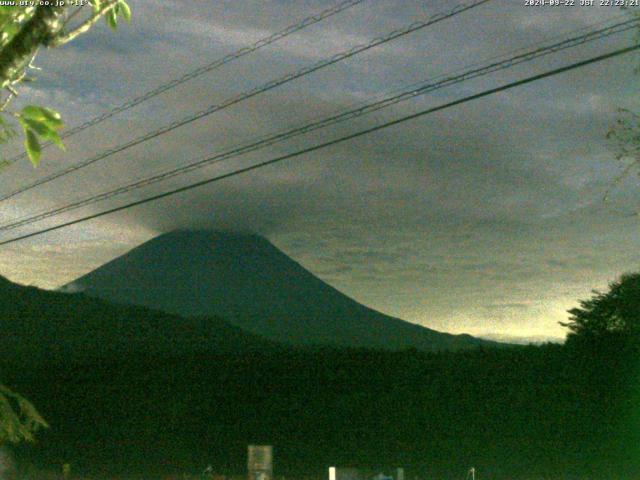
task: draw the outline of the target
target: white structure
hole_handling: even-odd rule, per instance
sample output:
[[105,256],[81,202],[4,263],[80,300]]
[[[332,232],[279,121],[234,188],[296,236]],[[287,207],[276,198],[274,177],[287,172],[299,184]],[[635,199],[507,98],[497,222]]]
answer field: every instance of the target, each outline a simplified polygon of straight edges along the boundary
[[248,445],[248,457],[247,461],[248,469],[248,480],[273,480],[273,447],[270,445]]
[[329,467],[329,480],[365,480],[363,474],[358,469],[352,468],[345,468]]
[[380,472],[374,475],[374,472],[370,471],[365,473],[358,469],[352,468],[347,468],[329,467],[328,472],[328,480],[405,480],[404,469],[402,468],[396,468],[394,476],[387,475],[383,472]]

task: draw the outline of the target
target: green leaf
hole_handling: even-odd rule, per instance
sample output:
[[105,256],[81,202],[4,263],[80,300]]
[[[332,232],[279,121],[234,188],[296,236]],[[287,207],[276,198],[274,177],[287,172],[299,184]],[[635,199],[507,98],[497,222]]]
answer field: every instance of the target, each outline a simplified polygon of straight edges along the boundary
[[19,120],[25,130],[30,129],[36,133],[43,138],[51,141],[59,147],[60,149],[65,150],[65,146],[64,146],[58,133],[45,122],[41,121],[38,121],[26,118],[20,118]]
[[111,29],[116,30],[117,30],[117,16],[115,8],[115,7],[111,9],[106,13],[105,18],[107,24]]
[[24,129],[30,129],[39,135],[44,137],[49,134],[52,130],[47,124],[40,120],[35,120],[27,118],[20,118],[19,120]]
[[130,7],[124,0],[120,0],[117,5],[119,7],[118,9],[118,13],[126,20],[124,21],[130,22],[131,18],[131,11]]
[[54,131],[50,131],[46,138],[51,141],[59,148],[62,150],[66,150],[66,148],[62,142],[62,141],[58,133]]
[[26,118],[45,123],[51,128],[56,129],[62,128],[64,126],[59,113],[51,109],[34,105],[25,106],[20,113],[21,116]]
[[30,129],[25,129],[25,146],[26,152],[30,160],[34,166],[37,166],[39,163],[41,155],[41,147],[36,135],[34,131]]
[[8,43],[15,35],[20,29],[20,24],[13,22],[7,25],[3,25],[0,38],[0,42],[4,45]]

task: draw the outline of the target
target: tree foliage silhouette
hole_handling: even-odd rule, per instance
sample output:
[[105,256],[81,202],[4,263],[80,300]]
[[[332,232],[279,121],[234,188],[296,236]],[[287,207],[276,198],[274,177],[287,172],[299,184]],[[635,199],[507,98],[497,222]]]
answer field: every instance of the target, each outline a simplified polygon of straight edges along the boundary
[[569,340],[573,337],[587,339],[593,339],[607,337],[618,337],[636,340],[640,337],[640,272],[622,275],[620,279],[609,284],[609,289],[606,293],[595,291],[590,299],[580,301],[580,307],[569,310],[570,315],[569,322],[559,322],[571,331]]

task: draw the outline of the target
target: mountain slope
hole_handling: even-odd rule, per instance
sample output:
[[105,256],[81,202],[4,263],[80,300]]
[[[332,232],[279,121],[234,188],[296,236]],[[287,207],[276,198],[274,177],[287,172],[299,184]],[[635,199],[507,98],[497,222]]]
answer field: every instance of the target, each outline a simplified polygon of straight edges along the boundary
[[284,254],[262,237],[256,235],[197,231],[175,231],[155,238],[64,287],[71,290],[80,289],[90,295],[121,303],[143,305],[186,316],[217,315],[249,331],[267,338],[299,345],[318,344],[397,349],[414,347],[426,350],[455,349],[471,347],[485,342],[466,335],[445,334],[387,316],[360,304],[320,280]]
[[178,316],[138,306],[113,305],[105,301],[80,294],[71,294],[48,291],[17,285],[0,276],[0,357],[21,363],[64,362],[92,359],[107,359],[120,358],[132,355],[155,356],[256,351],[271,347],[271,343],[246,332],[216,317],[201,317],[185,319]]

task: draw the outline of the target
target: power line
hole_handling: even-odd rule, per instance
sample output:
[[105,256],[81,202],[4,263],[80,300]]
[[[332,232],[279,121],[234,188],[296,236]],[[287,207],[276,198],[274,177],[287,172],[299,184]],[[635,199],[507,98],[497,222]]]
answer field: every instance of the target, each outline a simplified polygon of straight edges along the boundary
[[227,173],[216,176],[123,205],[67,222],[0,242],[0,246],[12,243],[77,224],[130,208],[157,200],[245,173],[338,144],[387,128],[465,103],[556,75],[591,64],[619,56],[640,49],[640,44],[637,44],[585,60],[516,81],[434,107],[350,134],[336,139],[303,149]]
[[451,75],[436,82],[422,83],[419,87],[410,89],[377,101],[284,132],[212,156],[135,181],[130,184],[84,198],[54,209],[17,219],[0,226],[0,231],[7,231],[86,206],[180,175],[217,163],[246,154],[307,133],[368,114],[433,91],[512,67],[560,51],[627,31],[640,25],[640,19],[630,19],[549,45],[536,48],[496,62],[455,75]]
[[371,113],[426,93],[521,64],[549,54],[597,40],[635,28],[639,25],[640,20],[632,19],[574,37],[548,46],[540,47],[500,61],[453,76],[447,77],[437,82],[423,84],[419,87],[344,112],[285,132],[280,133],[240,147],[176,168],[141,179],[129,184],[100,194],[96,194],[60,207],[33,215],[20,218],[0,226],[0,231],[7,231],[85,206],[89,205],[180,175],[254,151],[315,130],[339,123]]
[[[282,30],[255,42],[212,62],[202,66],[140,95],[65,132],[60,138],[65,139],[102,122],[120,113],[130,109],[148,100],[180,85],[223,66],[242,57],[252,53],[332,16],[364,2],[365,0],[346,0],[316,14],[307,17],[296,23],[289,26]],[[8,160],[9,165],[27,156],[24,152]],[[43,149],[49,147],[53,142],[47,142],[42,145]]]
[[232,97],[219,104],[212,105],[207,108],[164,126],[135,139],[100,153],[90,158],[17,189],[0,197],[0,201],[4,201],[17,195],[79,170],[106,158],[193,122],[287,83],[386,43],[452,17],[488,2],[492,0],[476,0],[468,4],[460,4],[448,12],[436,14],[425,20],[415,22],[401,29],[395,30],[368,43],[357,46],[316,63],[268,82],[248,91]]

